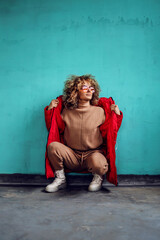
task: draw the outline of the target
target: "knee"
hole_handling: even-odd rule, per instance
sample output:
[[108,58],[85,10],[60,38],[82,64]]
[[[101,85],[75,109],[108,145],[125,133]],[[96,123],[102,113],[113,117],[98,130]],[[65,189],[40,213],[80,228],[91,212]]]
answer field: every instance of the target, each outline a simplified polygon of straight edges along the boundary
[[102,176],[108,172],[108,163],[104,163],[102,164],[101,164],[97,165],[99,164],[93,165],[92,170],[92,172],[99,174],[101,176]]
[[59,152],[60,147],[60,143],[58,142],[53,142],[48,145],[48,149],[46,150],[48,150],[48,154],[55,154],[58,150]]
[[106,162],[100,170],[101,174],[102,175],[106,174],[108,171],[108,163]]
[[96,173],[102,176],[103,175],[107,173],[108,171],[108,163],[106,158],[102,155],[102,156],[98,154],[97,153],[97,157],[95,154],[92,158],[89,165],[89,169],[88,170],[93,173]]

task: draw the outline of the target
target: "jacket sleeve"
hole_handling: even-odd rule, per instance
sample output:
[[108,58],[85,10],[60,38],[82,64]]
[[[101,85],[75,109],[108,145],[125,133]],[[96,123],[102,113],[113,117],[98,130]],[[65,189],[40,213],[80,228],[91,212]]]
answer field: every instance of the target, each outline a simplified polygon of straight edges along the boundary
[[48,106],[47,105],[44,109],[45,121],[48,132],[51,126],[51,121],[54,109],[53,107],[51,110],[48,110]]
[[116,144],[117,134],[122,122],[123,114],[120,110],[120,115],[117,114],[113,111],[112,110],[111,118],[112,132],[113,136],[112,134],[114,141],[115,145]]
[[120,111],[120,115],[119,115],[115,113],[117,118],[117,133],[121,125],[123,117],[123,115],[122,111]]
[[[113,119],[114,131],[117,133],[121,125],[123,117],[123,113],[124,112],[120,111],[120,115],[116,114],[112,109],[112,113],[113,115],[112,116],[113,118],[112,121]],[[113,100],[109,103],[111,104],[115,104],[115,102],[112,97],[109,97]]]

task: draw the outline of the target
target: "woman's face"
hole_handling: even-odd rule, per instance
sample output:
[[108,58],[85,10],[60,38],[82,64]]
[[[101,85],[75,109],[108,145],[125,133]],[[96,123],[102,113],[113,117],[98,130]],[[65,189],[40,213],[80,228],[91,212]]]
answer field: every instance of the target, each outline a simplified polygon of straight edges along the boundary
[[81,89],[79,89],[79,98],[82,100],[91,100],[94,92],[94,89],[88,81],[84,81],[84,82],[81,87]]

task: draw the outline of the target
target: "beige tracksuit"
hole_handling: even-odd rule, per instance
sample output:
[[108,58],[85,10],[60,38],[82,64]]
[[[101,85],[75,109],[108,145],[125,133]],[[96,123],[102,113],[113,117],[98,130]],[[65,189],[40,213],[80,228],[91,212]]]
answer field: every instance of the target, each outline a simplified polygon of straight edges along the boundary
[[52,166],[53,166],[54,170],[61,170],[65,164],[67,168],[77,172],[84,170],[88,170],[89,172],[96,173],[102,176],[108,171],[108,162],[101,149],[103,141],[99,128],[99,127],[105,120],[105,113],[102,107],[94,106],[89,106],[79,105],[79,107],[75,109],[66,109],[64,108],[61,114],[62,118],[66,124],[64,132],[64,144],[57,142],[53,142],[49,144],[48,149],[48,156]]

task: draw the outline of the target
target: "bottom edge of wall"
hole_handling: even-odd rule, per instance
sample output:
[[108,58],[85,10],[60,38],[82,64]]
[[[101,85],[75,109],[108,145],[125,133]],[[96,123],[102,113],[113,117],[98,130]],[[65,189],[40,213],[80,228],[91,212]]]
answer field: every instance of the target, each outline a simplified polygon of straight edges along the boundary
[[[45,175],[37,174],[21,174],[15,173],[17,174],[0,174],[0,186],[38,186],[45,186],[49,183],[53,181],[54,178],[50,178],[48,180]],[[130,174],[124,175],[126,174],[122,175],[117,175],[118,185],[119,186],[160,186],[160,175],[138,175]],[[88,185],[92,178],[92,174],[85,173],[83,174],[70,173],[66,173],[67,183],[72,186],[76,185],[74,186]],[[116,186],[107,181],[105,175],[103,185],[106,186]]]

